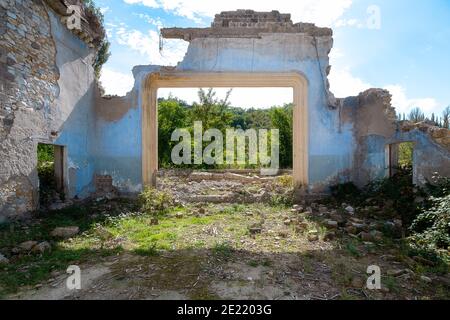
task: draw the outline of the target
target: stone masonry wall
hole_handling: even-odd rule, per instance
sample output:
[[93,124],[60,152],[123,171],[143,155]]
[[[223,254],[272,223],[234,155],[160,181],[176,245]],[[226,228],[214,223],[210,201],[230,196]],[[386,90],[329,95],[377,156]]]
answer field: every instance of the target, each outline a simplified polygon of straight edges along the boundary
[[0,110],[0,156],[2,160],[0,166],[0,216],[11,216],[34,209],[37,201],[36,188],[38,184],[36,165],[31,159],[36,158],[36,143],[33,138],[37,136],[49,137],[51,132],[47,132],[50,112],[52,104],[58,93],[57,81],[59,76],[55,63],[56,48],[51,33],[49,18],[46,7],[39,0],[0,0],[0,99],[1,103]]
[[[92,168],[86,165],[90,151],[88,144],[90,113],[93,108],[93,95],[95,83],[94,71],[92,64],[96,52],[95,45],[101,37],[97,23],[93,23],[93,30],[86,30],[86,22],[90,19],[83,19],[84,32],[71,32],[63,22],[66,0],[0,0],[0,169],[0,223],[5,219],[22,217],[26,213],[38,208],[39,181],[37,171],[37,143],[61,145],[67,148],[68,173],[65,178],[69,192],[68,196],[73,197],[92,182]],[[55,10],[57,4],[61,11]]]

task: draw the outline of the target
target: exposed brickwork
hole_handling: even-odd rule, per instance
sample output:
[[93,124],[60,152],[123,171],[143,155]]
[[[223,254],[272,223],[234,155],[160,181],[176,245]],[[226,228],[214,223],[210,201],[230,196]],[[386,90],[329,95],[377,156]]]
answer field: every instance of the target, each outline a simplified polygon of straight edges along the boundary
[[96,192],[99,193],[106,193],[113,192],[114,190],[112,177],[107,175],[106,176],[102,175],[96,175],[94,180],[95,184]]
[[211,26],[214,28],[264,28],[275,25],[280,26],[292,26],[291,15],[289,14],[281,14],[277,11],[267,12],[256,12],[252,10],[239,10],[233,11],[223,12],[215,16],[215,19]]
[[311,36],[324,37],[332,37],[332,30],[328,28],[321,28],[309,23],[293,23],[290,14],[281,14],[277,11],[267,12],[257,12],[250,10],[239,10],[235,11],[223,12],[217,15],[210,28],[168,28],[160,30],[164,38],[168,38],[185,39],[183,40],[190,41],[196,38],[206,38],[210,37],[223,38],[258,38],[264,33],[303,33]]

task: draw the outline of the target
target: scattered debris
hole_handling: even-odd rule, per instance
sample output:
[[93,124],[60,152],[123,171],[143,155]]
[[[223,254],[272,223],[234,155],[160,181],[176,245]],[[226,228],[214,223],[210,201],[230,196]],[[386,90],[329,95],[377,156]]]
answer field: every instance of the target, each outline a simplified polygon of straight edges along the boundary
[[318,231],[316,230],[310,230],[307,235],[307,237],[310,242],[314,242],[319,240],[319,238]]
[[80,230],[79,231],[79,227],[75,226],[70,226],[72,227],[59,227],[53,230],[50,234],[52,237],[61,238],[65,239],[70,238],[78,234]]
[[0,265],[4,264],[8,264],[9,263],[9,259],[8,259],[4,256],[1,254],[0,255]]
[[27,241],[20,244],[19,247],[22,251],[28,252],[32,250],[32,248],[38,244],[38,242],[34,241]]
[[51,247],[50,243],[46,242],[42,242],[34,246],[31,250],[34,253],[42,254],[46,252],[50,252],[51,251]]
[[355,209],[353,207],[349,206],[348,205],[345,209],[345,211],[352,215],[355,213]]

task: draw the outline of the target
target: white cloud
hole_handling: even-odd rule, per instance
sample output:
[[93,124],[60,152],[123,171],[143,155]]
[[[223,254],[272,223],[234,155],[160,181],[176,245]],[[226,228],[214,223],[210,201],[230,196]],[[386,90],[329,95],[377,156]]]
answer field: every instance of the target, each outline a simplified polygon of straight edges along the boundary
[[[421,98],[414,98],[408,97],[405,87],[399,84],[395,84],[391,85],[382,86],[392,94],[392,106],[395,107],[398,114],[407,114],[414,108],[419,107],[427,115],[431,115],[431,113],[440,114],[442,111],[437,100],[429,97]],[[357,77],[353,76],[348,67],[337,71],[332,70],[329,77],[331,91],[338,97],[354,96],[367,89],[375,87],[375,86]]]
[[154,30],[149,30],[146,34],[138,30],[129,30],[123,25],[116,30],[116,40],[118,44],[123,45],[143,55],[148,57],[147,63],[159,65],[176,65],[176,63],[182,60],[187,50],[188,43],[182,40],[164,40],[164,46],[161,52],[159,50],[159,34]]
[[357,19],[339,19],[334,23],[333,27],[337,28],[342,27],[350,27],[363,28],[367,26],[364,23]]
[[437,101],[433,98],[411,98],[407,97],[406,89],[400,85],[390,85],[383,87],[388,90],[389,90],[393,97],[392,100],[392,105],[395,106],[398,114],[407,114],[414,108],[418,107],[427,115],[431,115],[431,113],[440,114],[441,110]]
[[108,6],[104,7],[102,7],[101,6],[100,11],[103,15],[110,11],[110,7]]
[[222,11],[230,11],[238,9],[251,9],[257,11],[268,11],[277,10],[283,13],[291,13],[294,22],[312,22],[322,26],[330,26],[340,18],[343,14],[352,4],[352,0],[336,0],[332,1],[326,0],[305,0],[301,1],[283,0],[279,0],[275,2],[271,0],[248,0],[244,1],[240,0],[214,1],[196,0],[124,0],[125,3],[132,4],[142,4],[151,8],[161,8],[176,15],[188,18],[199,23],[202,17],[212,18],[216,14]]
[[101,74],[100,81],[102,85],[105,90],[105,94],[109,95],[113,95],[124,96],[131,90],[134,84],[134,79],[131,73],[127,74],[121,73],[105,67],[103,67]]
[[148,23],[154,26],[159,30],[164,27],[164,25],[160,17],[154,18],[153,18],[146,14],[138,13],[133,13],[133,15],[137,16],[142,19],[146,21]]
[[123,0],[126,2],[124,3],[134,4],[138,4],[140,3],[146,6],[151,7],[156,7],[158,6],[158,2],[157,4],[156,0]]
[[[419,107],[427,115],[431,115],[431,113],[440,114],[442,111],[436,99],[432,98],[412,98],[408,97],[406,90],[401,84],[394,84],[392,85],[386,85],[382,87],[392,93],[392,106],[394,106],[398,114],[407,114],[414,108]],[[373,85],[357,77],[353,76],[348,68],[345,68],[341,70],[332,70],[329,77],[331,90],[337,97],[344,97],[355,96],[361,92],[374,87]]]
[[329,76],[330,86],[330,90],[334,93],[336,97],[344,97],[353,96],[374,86],[358,78],[353,76],[348,68],[337,70],[333,67]]

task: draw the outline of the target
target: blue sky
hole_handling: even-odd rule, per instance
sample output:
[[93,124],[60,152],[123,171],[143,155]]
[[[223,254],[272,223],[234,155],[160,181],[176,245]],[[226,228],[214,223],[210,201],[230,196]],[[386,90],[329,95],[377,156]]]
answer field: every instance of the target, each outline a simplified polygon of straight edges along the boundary
[[[174,65],[183,58],[187,45],[185,41],[165,40],[163,53],[159,53],[159,27],[205,27],[210,25],[215,13],[225,10],[250,9],[261,11],[279,10],[284,13],[291,13],[294,22],[313,22],[320,26],[332,27],[334,31],[334,47],[331,53],[332,71],[330,75],[331,89],[339,97],[354,95],[370,87],[381,87],[390,90],[393,95],[393,103],[399,112],[407,112],[418,105],[427,113],[440,113],[450,102],[450,1],[446,0],[281,0],[274,1],[260,0],[229,0],[225,1],[185,0],[96,0],[97,5],[104,11],[106,27],[111,45],[112,56],[105,66],[101,80],[108,93],[123,95],[132,87],[133,81],[131,70],[134,65],[149,64]],[[255,96],[260,97],[260,105],[266,107],[271,103],[291,101],[290,91],[274,89],[264,95],[241,91],[233,92],[233,103],[244,106],[249,101],[255,101]],[[195,90],[182,90],[174,92],[187,100],[195,99]],[[162,95],[168,95],[166,90]]]

